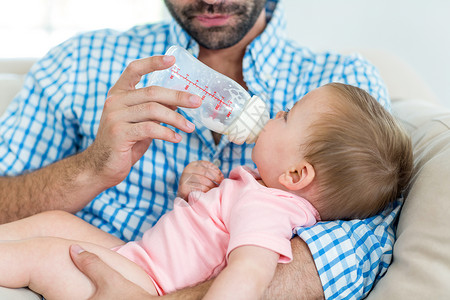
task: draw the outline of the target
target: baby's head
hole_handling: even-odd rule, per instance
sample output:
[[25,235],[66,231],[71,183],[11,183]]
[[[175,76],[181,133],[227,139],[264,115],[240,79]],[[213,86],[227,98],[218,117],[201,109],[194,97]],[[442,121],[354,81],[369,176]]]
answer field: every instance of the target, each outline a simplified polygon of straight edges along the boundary
[[281,112],[267,124],[256,143],[252,157],[256,164],[263,180],[267,186],[290,191],[309,200],[318,210],[323,220],[365,218],[375,214],[380,211],[389,203],[396,199],[407,186],[412,172],[412,149],[410,139],[390,114],[371,96],[360,88],[337,83],[331,83],[312,91],[295,104],[289,113]]

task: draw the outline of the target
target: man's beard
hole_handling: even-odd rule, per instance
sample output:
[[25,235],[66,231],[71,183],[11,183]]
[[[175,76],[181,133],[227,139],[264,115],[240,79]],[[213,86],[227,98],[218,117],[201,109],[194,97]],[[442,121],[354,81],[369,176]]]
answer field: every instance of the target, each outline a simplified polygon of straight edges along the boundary
[[[265,5],[265,0],[244,1],[243,3],[236,3],[226,4],[222,3],[216,4],[209,4],[199,1],[197,3],[183,7],[178,7],[170,2],[170,0],[165,0],[166,5],[171,14],[184,30],[202,46],[208,49],[221,49],[231,47],[240,41],[248,33],[255,23]],[[231,24],[223,26],[204,27],[197,24],[194,19],[196,15],[207,14],[220,14],[232,16]]]

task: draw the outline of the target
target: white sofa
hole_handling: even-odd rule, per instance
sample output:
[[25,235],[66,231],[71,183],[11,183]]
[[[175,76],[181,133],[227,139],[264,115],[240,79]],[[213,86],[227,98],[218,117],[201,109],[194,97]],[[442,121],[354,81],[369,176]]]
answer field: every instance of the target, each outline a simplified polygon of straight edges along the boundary
[[[450,110],[438,105],[433,93],[412,69],[400,59],[388,53],[364,50],[360,52],[377,66],[387,84],[393,103],[393,113],[401,121],[412,137],[415,156],[415,174],[404,206],[400,215],[397,233],[398,239],[395,245],[393,262],[385,276],[381,279],[367,298],[371,300],[378,299],[447,299],[450,294],[450,146]],[[23,79],[23,75],[30,66],[33,60],[0,60],[0,114],[20,87]],[[15,290],[0,288],[0,299],[40,299],[37,295],[26,289]]]

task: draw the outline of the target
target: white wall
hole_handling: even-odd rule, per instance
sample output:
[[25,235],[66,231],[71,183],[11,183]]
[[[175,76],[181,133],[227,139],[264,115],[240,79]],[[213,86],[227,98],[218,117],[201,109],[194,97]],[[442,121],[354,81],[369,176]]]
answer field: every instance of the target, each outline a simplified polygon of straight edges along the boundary
[[389,51],[405,60],[420,74],[436,94],[440,102],[450,107],[450,0],[284,0],[288,22],[288,36],[302,44],[318,50],[323,49],[331,49],[336,50],[354,48],[376,48]]

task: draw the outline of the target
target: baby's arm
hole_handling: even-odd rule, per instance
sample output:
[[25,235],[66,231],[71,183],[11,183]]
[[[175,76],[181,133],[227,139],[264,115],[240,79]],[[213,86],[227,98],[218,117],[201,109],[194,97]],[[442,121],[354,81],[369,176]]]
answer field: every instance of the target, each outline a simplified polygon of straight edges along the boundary
[[198,190],[204,192],[206,192],[213,188],[218,186],[223,179],[224,176],[218,167],[212,163],[208,161],[196,161],[192,162],[185,167],[179,181],[178,196],[186,200],[187,200],[189,193],[194,190]]
[[28,286],[34,291],[41,294],[47,299],[87,299],[93,295],[95,288],[88,278],[75,267],[69,255],[69,247],[73,244],[78,244],[88,251],[96,254],[107,264],[127,279],[141,287],[151,294],[156,295],[156,291],[150,277],[138,266],[126,258],[111,250],[94,244],[51,237],[49,238],[36,238],[19,241],[12,241],[0,242],[0,285],[6,287],[15,288]]
[[217,277],[208,291],[204,299],[260,299],[271,281],[274,275],[280,255],[272,250],[256,246],[242,246],[233,250],[230,254],[228,260],[228,264],[224,270]]

